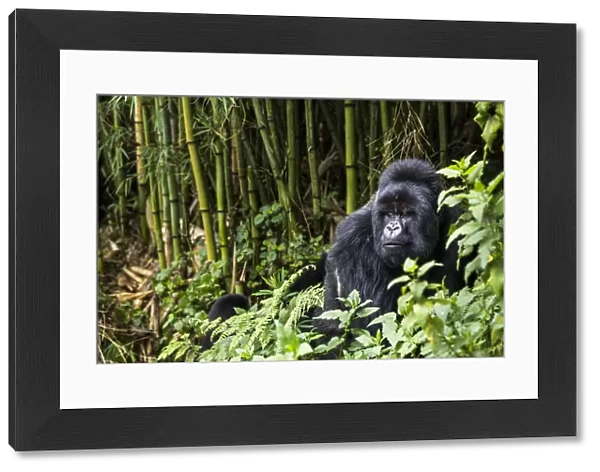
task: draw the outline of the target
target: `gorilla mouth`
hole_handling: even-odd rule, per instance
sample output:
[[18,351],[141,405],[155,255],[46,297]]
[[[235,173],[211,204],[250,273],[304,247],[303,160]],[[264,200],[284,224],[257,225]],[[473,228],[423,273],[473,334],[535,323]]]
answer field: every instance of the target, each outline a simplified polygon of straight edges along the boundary
[[406,246],[409,242],[393,241],[389,241],[385,243],[384,242],[383,247],[387,249],[399,249],[402,247]]
[[398,248],[406,245],[408,243],[406,242],[394,241],[390,241],[383,244],[383,246],[387,248]]

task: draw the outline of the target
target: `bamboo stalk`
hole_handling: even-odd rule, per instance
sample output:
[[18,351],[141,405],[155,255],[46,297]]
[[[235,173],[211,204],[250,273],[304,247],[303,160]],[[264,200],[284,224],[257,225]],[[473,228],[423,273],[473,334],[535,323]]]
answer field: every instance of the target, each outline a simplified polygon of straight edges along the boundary
[[216,254],[212,216],[210,212],[207,191],[205,175],[200,163],[193,132],[191,106],[190,102],[188,97],[182,97],[181,102],[184,118],[185,133],[197,192],[200,211],[201,213],[204,233],[205,237],[208,260],[212,261],[216,260]]
[[268,200],[266,194],[266,190],[258,176],[258,165],[257,158],[254,152],[252,144],[249,140],[245,129],[242,124],[242,140],[248,159],[248,188],[250,203],[252,208],[252,200],[253,192],[256,203],[256,212],[258,212],[261,202],[266,203]]
[[419,115],[419,119],[425,133],[426,134],[427,107],[428,104],[427,101],[422,101],[420,102]]
[[173,239],[174,230],[172,229],[177,226],[178,221],[174,220],[171,191],[170,177],[171,171],[168,158],[170,141],[170,131],[169,126],[168,111],[165,106],[164,97],[156,97],[155,102],[156,118],[160,124],[160,142],[162,146],[160,172],[162,207],[162,233],[165,246],[165,251],[168,267],[175,260],[179,259],[180,248],[174,246],[180,242]]
[[314,109],[313,100],[309,99],[305,101],[306,125],[307,143],[309,163],[313,209],[315,231],[320,233],[321,205],[320,184],[318,176],[318,168],[316,155],[314,129]]
[[345,100],[344,104],[345,112],[345,147],[346,153],[345,157],[346,177],[346,213],[350,214],[354,212],[356,208],[357,194],[357,176],[356,153],[356,143],[355,134],[356,130],[355,109],[355,102],[351,100]]
[[218,226],[219,246],[224,269],[223,274],[229,289],[231,281],[231,260],[228,247],[227,228],[227,217],[228,211],[227,207],[225,169],[223,149],[224,149],[222,138],[223,132],[219,102],[217,98],[211,98],[213,109],[213,123],[215,127],[215,140],[214,153],[217,208]]
[[372,195],[376,192],[377,186],[377,180],[376,171],[377,167],[376,163],[377,155],[377,143],[376,139],[377,133],[377,129],[378,109],[377,102],[371,101],[369,104],[369,143],[368,147],[369,155],[369,168],[368,172],[369,190],[370,195]]
[[358,161],[358,183],[357,193],[360,192],[360,198],[359,202],[361,202],[368,188],[368,168],[369,166],[367,154],[365,146],[365,138],[364,119],[366,115],[365,109],[366,103],[362,100],[356,102],[356,123],[357,137]]
[[439,101],[438,104],[439,137],[440,163],[441,167],[446,167],[448,164],[448,159],[447,155],[448,147],[448,103]]
[[297,162],[298,158],[297,139],[297,132],[298,124],[296,118],[296,104],[294,100],[286,100],[286,113],[287,135],[288,168],[288,191],[292,205],[297,206],[297,197],[298,193],[297,180]]
[[264,117],[261,104],[258,99],[253,99],[253,104],[258,124],[259,131],[261,135],[268,160],[276,181],[280,203],[286,212],[289,207],[287,188],[284,183],[282,177],[278,159],[275,153]]
[[167,104],[168,113],[170,125],[170,130],[171,136],[170,141],[173,145],[178,142],[178,114],[176,102],[176,99],[166,98]]
[[[152,218],[152,230],[157,251],[160,269],[163,270],[167,268],[166,258],[161,231],[161,211],[159,203],[159,190],[156,183],[154,174],[157,169],[150,164],[146,169],[147,180],[149,188],[150,202]],[[150,130],[149,121],[146,108],[142,104],[142,114],[144,141],[146,147],[150,146]]]
[[[234,204],[232,181],[233,173],[232,169],[230,144],[229,133],[226,123],[224,123],[222,129],[222,146],[224,170],[224,178],[227,209],[231,219],[233,220],[233,211],[232,211]],[[233,223],[231,227],[234,227]]]
[[282,158],[281,160],[282,155],[279,137],[278,132],[276,116],[274,108],[274,99],[266,99],[267,120],[273,148],[273,151],[278,160],[281,166]]
[[134,122],[135,138],[136,160],[136,174],[138,185],[138,213],[141,236],[144,241],[148,241],[149,237],[148,228],[145,214],[146,200],[148,192],[148,185],[146,179],[142,154],[142,149],[144,138],[143,134],[142,99],[139,95],[134,98]]
[[118,197],[118,218],[121,234],[125,235],[126,196],[125,189],[125,174],[124,172],[122,143],[119,134],[121,126],[117,107],[115,103],[113,110],[113,125],[118,138],[115,141],[115,148],[114,152],[115,160],[115,165],[117,166],[116,179],[116,193]]
[[381,123],[382,127],[383,143],[383,165],[384,167],[388,165],[392,157],[391,155],[392,151],[391,126],[388,103],[382,100],[380,103]]
[[244,207],[248,209],[249,205],[248,185],[249,185],[247,170],[247,166],[244,146],[242,138],[242,120],[240,114],[240,109],[238,105],[234,104],[232,111],[233,141],[235,146],[238,166],[238,180],[239,178],[240,191]]

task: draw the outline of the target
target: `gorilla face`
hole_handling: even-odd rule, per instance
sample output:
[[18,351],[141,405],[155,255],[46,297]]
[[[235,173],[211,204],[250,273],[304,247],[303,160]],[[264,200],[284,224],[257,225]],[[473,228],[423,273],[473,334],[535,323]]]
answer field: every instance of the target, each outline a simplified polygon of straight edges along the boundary
[[385,182],[379,189],[374,201],[372,211],[373,233],[376,252],[386,265],[392,268],[400,268],[407,257],[425,259],[430,255],[437,243],[438,237],[438,217],[436,211],[436,195],[429,186],[420,182],[405,181]]

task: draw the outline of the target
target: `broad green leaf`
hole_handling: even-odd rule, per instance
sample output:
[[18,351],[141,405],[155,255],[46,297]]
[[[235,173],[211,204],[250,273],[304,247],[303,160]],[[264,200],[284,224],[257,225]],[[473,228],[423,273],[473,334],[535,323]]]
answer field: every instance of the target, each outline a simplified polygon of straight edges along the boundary
[[471,207],[471,211],[474,217],[478,223],[482,223],[483,217],[487,206],[484,202],[479,204]]
[[416,347],[416,345],[412,343],[408,342],[404,342],[399,352],[400,357],[405,357],[412,353]]
[[444,321],[445,321],[447,316],[451,309],[451,305],[449,301],[447,302],[436,302],[434,305],[434,312],[438,317]]
[[430,307],[428,304],[422,303],[414,304],[413,311],[417,317],[419,325],[420,324],[422,324],[429,315],[430,311]]
[[476,164],[471,167],[466,173],[466,179],[469,184],[473,184],[478,181],[481,177],[483,173],[483,169],[484,169],[482,160]]
[[314,318],[323,319],[340,319],[346,312],[342,310],[330,310],[324,312],[320,315]]
[[457,298],[456,302],[459,307],[466,307],[471,304],[474,298],[474,294],[470,291],[467,289],[462,289]]
[[417,273],[417,277],[420,278],[424,276],[430,269],[436,266],[442,266],[442,264],[436,262],[436,261],[432,261],[422,265],[418,270]]
[[381,353],[382,346],[373,346],[368,348],[363,351],[365,356],[368,358],[378,357]]
[[448,248],[454,240],[458,238],[459,236],[468,234],[476,230],[480,227],[479,223],[475,222],[468,222],[461,226],[456,229],[449,237],[447,241],[446,246]]
[[388,289],[395,285],[402,283],[406,283],[406,282],[410,281],[410,277],[407,275],[403,275],[391,281],[388,285]]
[[357,290],[353,290],[349,295],[347,298],[350,303],[350,305],[354,307],[359,305],[360,301],[360,295],[358,291]]
[[461,243],[466,246],[470,246],[478,244],[479,242],[485,238],[489,231],[486,227],[482,229],[477,231],[469,235],[462,240]]
[[409,284],[409,285],[411,293],[416,300],[421,299],[425,290],[427,287],[428,283],[425,281],[414,281]]
[[417,265],[416,261],[410,258],[406,258],[406,259],[403,266],[403,270],[408,273],[412,273],[416,271],[417,269]]
[[364,318],[370,316],[381,308],[377,307],[366,307],[368,308],[364,308],[360,309],[357,315],[358,318]]
[[438,206],[441,206],[445,198],[450,195],[457,192],[465,190],[465,187],[461,186],[456,186],[458,187],[452,187],[447,190],[442,191],[439,196],[438,199]]
[[489,185],[487,189],[488,193],[492,193],[499,184],[503,179],[504,175],[504,172],[502,172],[492,180]]
[[311,346],[307,343],[302,343],[299,347],[297,352],[298,356],[301,356],[309,354],[313,352],[313,350]]
[[462,176],[461,175],[461,171],[450,168],[444,168],[437,171],[439,174],[443,175],[448,178],[454,178]]
[[396,313],[387,313],[385,314],[380,316],[371,321],[368,326],[371,326],[376,324],[380,324],[391,321],[395,321],[396,317]]
[[371,337],[363,335],[360,336],[356,338],[356,340],[359,343],[364,347],[369,347],[373,345],[374,343]]

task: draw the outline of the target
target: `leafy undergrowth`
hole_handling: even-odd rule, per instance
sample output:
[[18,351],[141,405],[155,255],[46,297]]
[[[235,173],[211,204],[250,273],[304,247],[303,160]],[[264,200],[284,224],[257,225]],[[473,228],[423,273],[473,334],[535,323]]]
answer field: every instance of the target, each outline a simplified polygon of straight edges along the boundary
[[[440,171],[446,177],[456,179],[457,184],[440,195],[439,206],[461,206],[464,212],[451,231],[448,243],[457,240],[461,257],[469,257],[465,277],[474,277],[475,283],[451,295],[443,284],[431,284],[424,280],[427,272],[437,265],[435,261],[420,265],[417,261],[406,259],[402,275],[391,284],[403,284],[397,312],[381,313],[355,291],[342,301],[345,309],[324,312],[319,317],[339,324],[340,334],[332,338],[317,333],[308,312],[323,305],[323,286],[317,286],[296,294],[289,292],[289,288],[302,271],[298,271],[286,280],[275,276],[268,281],[270,288],[256,293],[254,298],[258,300],[247,310],[240,310],[237,315],[223,322],[219,320],[209,323],[205,316],[194,321],[196,334],[212,333],[214,345],[203,353],[190,336],[176,336],[161,351],[159,361],[269,361],[273,360],[348,359],[431,358],[503,356],[504,350],[503,255],[503,194],[501,190],[502,173],[487,184],[482,181],[484,161],[472,164],[469,156]],[[373,336],[368,330],[354,328],[356,319],[374,315],[375,319],[369,325],[378,328]]]

